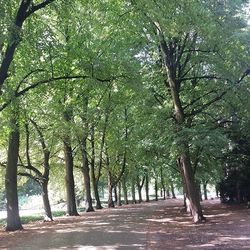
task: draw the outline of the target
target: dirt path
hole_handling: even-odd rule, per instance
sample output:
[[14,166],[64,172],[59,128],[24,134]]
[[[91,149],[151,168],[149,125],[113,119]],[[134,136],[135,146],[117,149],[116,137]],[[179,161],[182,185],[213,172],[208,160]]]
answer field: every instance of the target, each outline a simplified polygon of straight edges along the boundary
[[189,217],[181,212],[182,201],[176,200],[163,201],[124,206],[111,210],[105,209],[97,212],[84,214],[80,217],[57,218],[55,222],[49,223],[33,223],[25,226],[25,230],[20,232],[6,233],[2,230],[0,233],[0,249],[35,249],[79,249],[98,250],[106,249],[110,250],[117,249],[160,249],[164,250],[191,249],[203,250],[228,249],[233,250],[246,249],[250,249],[250,210],[248,209],[236,206],[229,207],[222,205],[215,201],[204,202],[205,213],[209,221],[206,224],[194,225]]

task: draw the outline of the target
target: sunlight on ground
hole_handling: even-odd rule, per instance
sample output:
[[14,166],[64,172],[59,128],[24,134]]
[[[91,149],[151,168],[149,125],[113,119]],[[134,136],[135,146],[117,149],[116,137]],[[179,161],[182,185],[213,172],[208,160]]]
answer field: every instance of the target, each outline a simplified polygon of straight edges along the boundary
[[208,247],[212,247],[224,245],[230,245],[232,241],[249,241],[250,239],[250,237],[241,236],[239,237],[223,236],[222,236],[208,243],[199,245],[187,245],[188,247],[201,249],[202,248]]
[[219,214],[207,215],[205,216],[209,218],[218,217],[224,217],[232,215],[232,213],[223,213]]
[[91,221],[83,221],[82,224],[86,225],[90,225],[93,226],[91,225],[97,226],[107,225],[111,224],[107,222],[103,222]]
[[191,223],[188,221],[180,221],[169,218],[164,218],[160,219],[146,219],[146,221],[149,221],[163,223],[171,223],[183,225],[188,225]]
[[146,221],[160,222],[175,222],[173,219],[169,218],[163,218],[161,219],[146,219]]
[[[71,249],[84,250],[112,250],[125,248],[128,249],[145,249],[145,246],[141,244],[132,244],[130,245],[118,244],[116,245],[99,246],[95,246],[85,245],[86,246],[81,245],[77,245],[71,246],[70,250]],[[51,250],[65,249],[69,249],[66,245],[65,247],[55,248],[51,248]]]
[[83,230],[83,229],[79,227],[80,228],[71,228],[59,229],[54,232],[59,233],[65,233],[80,232],[85,232],[85,230]]

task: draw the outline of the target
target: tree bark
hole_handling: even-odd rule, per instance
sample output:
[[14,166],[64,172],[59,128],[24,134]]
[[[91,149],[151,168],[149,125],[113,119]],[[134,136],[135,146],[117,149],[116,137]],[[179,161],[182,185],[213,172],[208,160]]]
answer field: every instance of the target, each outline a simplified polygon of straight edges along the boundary
[[204,200],[202,198],[201,184],[200,181],[197,181],[197,185],[199,194],[200,201]]
[[176,199],[176,197],[173,183],[174,182],[170,181],[170,185],[171,189],[172,199]]
[[203,184],[204,198],[206,200],[208,200],[207,191],[207,181],[204,181]]
[[142,191],[141,193],[142,189],[139,185],[138,187],[138,194],[139,198],[138,201],[140,204],[143,200],[142,199]]
[[81,121],[82,119],[84,129],[83,132],[82,138],[80,139],[79,140],[81,150],[82,158],[82,172],[84,177],[85,197],[85,204],[86,212],[90,212],[94,211],[94,209],[92,203],[91,189],[90,178],[90,173],[89,162],[87,154],[87,148],[88,128],[88,122],[87,118],[88,106],[88,98],[85,94],[82,98],[83,104],[83,112],[81,116]]
[[[100,167],[99,165],[99,171],[98,169],[99,175],[98,173],[98,178],[96,178],[95,169],[95,130],[93,125],[92,124],[91,131],[91,160],[90,164],[91,180],[93,189],[96,202],[96,209],[101,209],[103,208],[101,204],[98,187],[98,180],[100,176],[101,165]],[[102,158],[102,153],[101,156]]]
[[50,167],[49,163],[50,155],[50,150],[49,152],[45,145],[45,143],[43,148],[44,152],[44,169],[42,187],[42,194],[44,207],[45,213],[45,220],[48,221],[53,221],[53,220],[50,203],[49,201],[48,190],[49,175]]
[[72,216],[79,216],[79,215],[77,211],[76,201],[75,190],[74,176],[73,169],[73,160],[72,149],[69,136],[65,136],[64,139],[63,143],[64,145],[64,153],[65,163],[66,173],[65,180],[66,184],[67,202],[67,215]]
[[[166,189],[163,173],[163,169],[161,165],[160,169],[160,173],[161,185],[161,189],[163,192],[163,198],[165,201],[166,197]],[[162,194],[161,195],[162,197]]]
[[138,201],[140,204],[143,200],[142,199],[142,188],[144,184],[145,178],[145,176],[143,177],[142,184],[140,184],[140,179],[138,175],[137,177],[137,187],[139,199]]
[[10,120],[11,129],[9,137],[8,154],[6,171],[5,180],[5,184],[7,204],[7,222],[6,231],[12,231],[19,230],[23,229],[20,218],[19,213],[18,199],[17,186],[17,169],[18,157],[20,141],[20,136],[18,122],[18,118],[14,115]]
[[166,194],[167,198],[170,198],[170,192],[168,187],[166,190]]
[[43,161],[44,159],[43,166],[43,171],[42,178],[41,182],[42,188],[43,193],[42,194],[44,207],[45,213],[45,220],[48,221],[53,221],[49,199],[48,192],[48,186],[50,170],[50,163],[49,165],[50,157],[50,152],[48,149],[47,145],[46,145],[44,136],[41,130],[38,125],[34,120],[30,119],[30,120],[34,126],[39,136],[39,140],[42,148],[43,150]]
[[124,204],[128,204],[128,195],[127,191],[126,180],[125,176],[123,176],[122,181],[122,187],[124,199]]
[[112,180],[112,176],[110,172],[108,172],[108,206],[109,208],[113,208],[115,207],[113,199],[113,191]]
[[132,202],[132,204],[136,204],[136,200],[135,187],[135,182],[134,178],[132,179],[131,188]]
[[113,186],[114,196],[114,201],[117,205],[118,197],[117,190],[117,186]]
[[48,191],[48,180],[47,180],[43,181],[43,182],[41,186],[42,186],[42,192],[43,204],[45,212],[44,222],[45,221],[53,221],[53,218],[50,204],[49,200]]
[[84,178],[85,196],[85,204],[86,212],[90,212],[95,210],[94,209],[92,203],[91,191],[90,180],[89,169],[87,156],[86,147],[86,140],[83,140],[82,143],[82,171]]
[[120,206],[122,205],[122,201],[121,197],[122,199],[121,194],[121,181],[119,181],[118,184],[117,201],[117,205]]
[[146,198],[146,202],[149,202],[150,201],[149,196],[149,179],[148,172],[146,173],[145,182],[145,186]]
[[154,184],[155,190],[155,200],[158,201],[158,179],[156,176],[155,181],[155,186]]
[[193,172],[190,163],[190,161],[188,153],[183,153],[180,157],[180,163],[182,167],[184,176],[184,180],[186,185],[187,190],[186,197],[187,201],[187,205],[189,206],[191,214],[195,223],[204,221],[205,219],[203,215],[202,210],[199,199],[199,193],[195,184],[195,182]]
[[[73,114],[73,110],[71,106],[69,105],[70,106],[66,106],[66,109],[63,114],[64,121],[65,121],[68,127],[69,128],[65,129],[63,141],[64,149],[65,169],[66,170],[65,179],[66,189],[67,211],[67,215],[72,216],[77,216],[79,215],[77,211],[76,200],[75,190],[74,175],[74,163],[72,146],[71,145],[70,130],[69,126],[71,125]],[[67,100],[67,96],[65,94],[65,101]]]

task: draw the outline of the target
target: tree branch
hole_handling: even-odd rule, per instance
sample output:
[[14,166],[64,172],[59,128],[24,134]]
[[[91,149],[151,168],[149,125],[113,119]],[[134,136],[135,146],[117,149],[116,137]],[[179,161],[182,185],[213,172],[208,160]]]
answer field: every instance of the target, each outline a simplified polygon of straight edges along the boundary
[[195,110],[194,110],[190,113],[185,115],[186,117],[193,116],[200,113],[214,103],[219,100],[223,98],[222,97],[227,93],[227,91],[223,91],[222,93],[211,100],[205,104],[203,105],[199,108]]
[[203,76],[197,76],[182,78],[179,79],[180,82],[184,81],[195,80],[206,79],[210,80],[215,79],[215,80],[220,79],[222,78],[219,78],[214,75],[205,75]]
[[[79,75],[77,76],[63,76],[52,78],[47,79],[45,80],[41,80],[35,83],[34,83],[23,89],[18,92],[17,91],[14,93],[14,97],[16,98],[21,96],[25,94],[27,92],[41,85],[49,83],[56,81],[65,80],[83,79],[89,78],[87,77],[89,76]],[[8,105],[10,105],[14,98],[12,98],[8,100],[0,107],[0,111],[4,110]]]
[[31,174],[23,172],[18,172],[17,175],[21,176],[28,177],[34,180],[40,184],[41,183],[41,179],[36,177]]
[[18,164],[18,166],[19,166],[32,171],[38,176],[40,177],[38,178],[42,178],[42,174],[38,169],[31,165]]
[[203,98],[207,96],[212,93],[216,93],[216,91],[214,90],[212,90],[208,92],[201,96],[200,96],[197,98],[191,101],[190,103],[183,107],[183,111],[184,110],[190,106],[191,106],[198,101]]
[[56,0],[46,0],[36,5],[34,5],[26,12],[26,16],[25,18],[29,17],[30,15],[39,10],[46,7],[46,6],[55,1]]

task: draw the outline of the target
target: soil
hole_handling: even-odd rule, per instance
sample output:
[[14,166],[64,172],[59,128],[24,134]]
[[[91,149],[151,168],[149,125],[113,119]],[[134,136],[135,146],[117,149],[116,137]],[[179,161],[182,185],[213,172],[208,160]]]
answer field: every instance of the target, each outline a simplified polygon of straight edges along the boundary
[[218,200],[209,200],[202,203],[207,222],[200,224],[193,224],[192,219],[182,211],[183,200],[173,199],[169,199],[164,201],[127,205],[112,209],[104,209],[94,212],[81,214],[79,217],[64,217],[56,218],[54,222],[37,222],[24,225],[25,230],[14,232],[5,232],[3,228],[0,232],[0,249],[36,249],[75,249],[100,250],[105,249],[109,250],[116,249],[152,249],[173,250],[177,249],[218,250],[228,249],[233,250],[246,249],[250,249],[250,210],[245,206],[220,204]]

